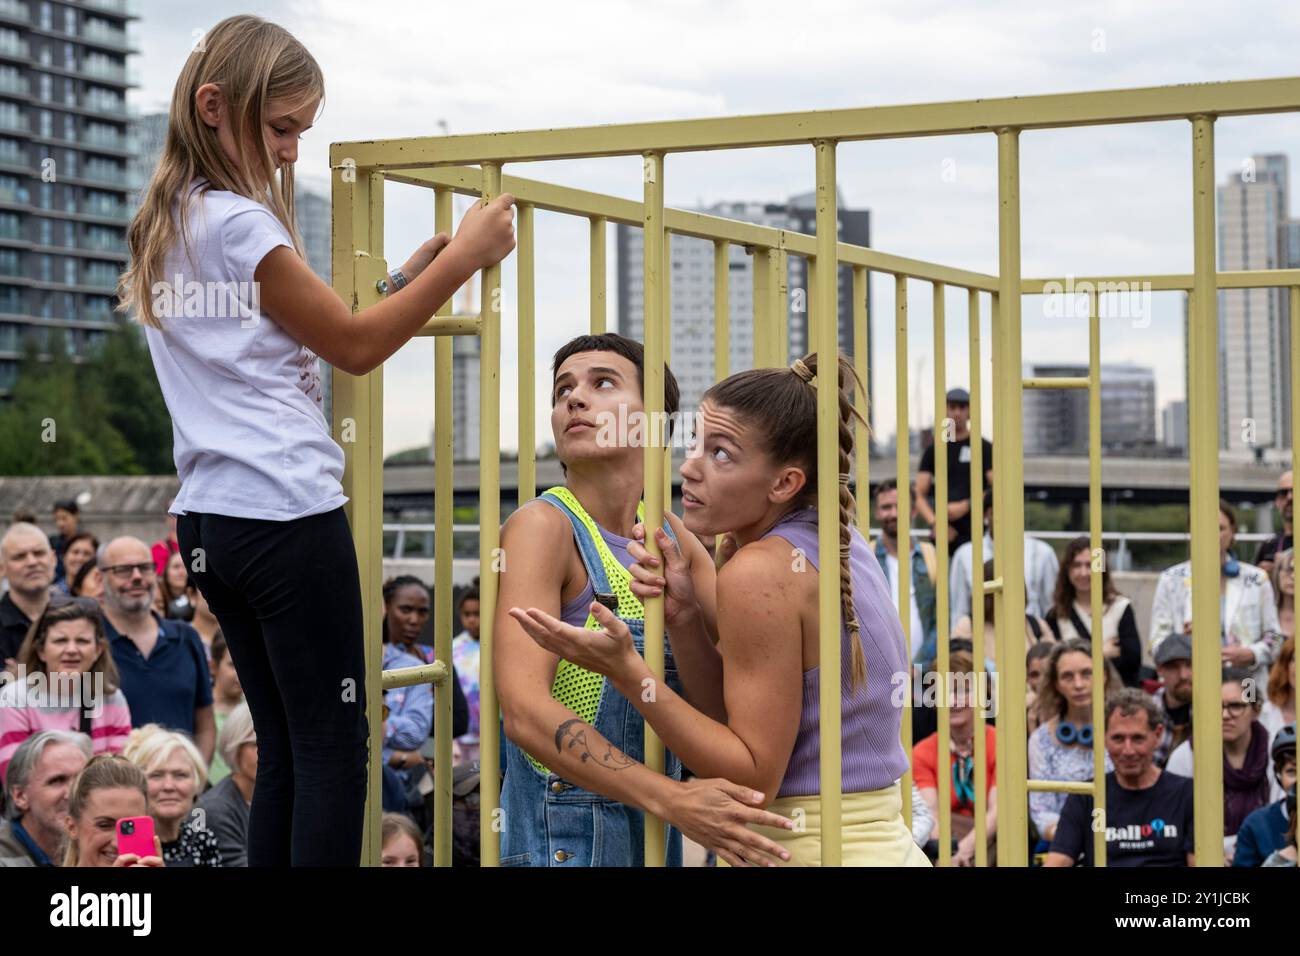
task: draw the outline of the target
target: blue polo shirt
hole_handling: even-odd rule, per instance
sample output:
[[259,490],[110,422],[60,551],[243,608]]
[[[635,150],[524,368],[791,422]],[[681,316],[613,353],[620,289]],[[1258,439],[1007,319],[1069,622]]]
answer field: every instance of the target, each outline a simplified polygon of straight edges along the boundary
[[205,649],[197,631],[184,621],[162,619],[154,612],[160,631],[157,642],[148,658],[144,657],[131,639],[118,633],[105,614],[104,623],[113,658],[120,674],[121,688],[130,708],[133,728],[153,723],[194,736],[194,711],[213,703],[212,688]]

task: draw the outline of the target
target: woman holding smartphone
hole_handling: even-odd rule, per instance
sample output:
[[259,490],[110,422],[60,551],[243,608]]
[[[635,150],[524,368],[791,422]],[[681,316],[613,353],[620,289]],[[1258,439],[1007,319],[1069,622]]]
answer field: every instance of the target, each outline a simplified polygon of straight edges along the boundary
[[116,754],[92,757],[72,785],[66,819],[67,843],[62,866],[68,867],[164,867],[161,845],[155,835],[153,855],[118,852],[118,821],[148,816],[147,785],[143,772],[125,758]]
[[351,375],[364,375],[382,365],[477,271],[501,260],[514,247],[512,199],[508,193],[468,211],[454,239],[441,234],[423,244],[392,279],[397,292],[356,314],[305,263],[294,215],[294,171],[300,136],[314,123],[325,89],[320,67],[302,44],[282,28],[255,16],[235,16],[219,22],[190,53],[174,88],[164,149],[127,235],[132,261],[118,289],[123,305],[141,320],[174,429],[174,453],[182,490],[172,505],[180,551],[227,639],[255,724],[259,742],[259,770],[249,824],[248,865],[358,865],[361,852],[367,753],[361,589],[355,551],[343,504],[344,455],[323,415],[318,356]]

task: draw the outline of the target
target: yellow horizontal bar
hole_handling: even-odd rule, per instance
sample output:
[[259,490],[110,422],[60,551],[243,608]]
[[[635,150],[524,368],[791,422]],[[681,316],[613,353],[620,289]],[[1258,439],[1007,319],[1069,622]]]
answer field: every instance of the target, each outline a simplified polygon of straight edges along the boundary
[[413,667],[386,670],[382,672],[382,688],[385,690],[428,683],[439,687],[447,680],[449,673],[447,665],[440,660],[429,664]]
[[[770,249],[784,248],[787,252],[815,259],[817,242],[814,236],[687,210],[665,208],[665,227],[670,233],[714,241],[723,240],[735,244]],[[599,216],[609,221],[639,227],[645,223],[642,202],[513,176],[502,176],[502,188],[520,201],[544,210],[587,217]],[[862,266],[877,272],[987,291],[997,291],[996,276],[884,253],[866,247],[837,242],[837,255],[841,263]],[[472,167],[443,168],[385,173],[385,180],[419,186],[448,188],[463,195],[480,196],[482,172]]]
[[1023,379],[1023,388],[1028,389],[1086,389],[1090,387],[1090,380],[1086,377],[1032,377]]
[[999,576],[983,582],[983,591],[985,594],[1000,593],[1003,586],[1003,578]]
[[1027,784],[1029,792],[1044,792],[1088,795],[1092,795],[1096,792],[1094,782],[1089,781],[1028,780]]
[[494,161],[503,163],[638,154],[650,150],[672,152],[809,144],[816,140],[847,141],[986,133],[1002,128],[1039,129],[1176,120],[1199,114],[1226,116],[1300,111],[1300,77],[1279,78],[1114,90],[774,114],[497,133],[417,137],[331,143],[331,169],[350,163],[357,167],[387,170]]
[[[1187,291],[1192,288],[1193,276],[1189,274],[1163,274],[1159,275],[1122,275],[1077,277],[1027,278],[1021,281],[1021,294],[1045,294],[1049,292],[1082,294],[1088,292],[1130,294],[1136,291]],[[1300,269],[1278,269],[1274,270],[1255,270],[1225,271],[1217,273],[1217,287],[1223,289],[1263,288],[1300,286]]]
[[416,337],[479,335],[482,327],[481,315],[454,315],[452,316],[434,316],[416,333]]

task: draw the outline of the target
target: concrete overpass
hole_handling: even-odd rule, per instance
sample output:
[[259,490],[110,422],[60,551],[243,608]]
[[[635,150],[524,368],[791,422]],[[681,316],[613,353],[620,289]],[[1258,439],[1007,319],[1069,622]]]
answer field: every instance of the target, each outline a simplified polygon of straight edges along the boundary
[[[1188,491],[1188,464],[1187,459],[1115,457],[1102,459],[1103,497],[1108,505],[1114,499],[1133,504],[1186,503]],[[1026,497],[1047,502],[1075,504],[1081,510],[1088,497],[1088,461],[1085,457],[1034,457],[1025,461]],[[431,510],[434,487],[434,466],[430,463],[388,466],[384,470],[385,513],[392,516]],[[1220,463],[1219,476],[1223,497],[1234,502],[1266,503],[1273,498],[1278,475],[1285,469],[1278,465],[1224,460]],[[476,505],[479,492],[479,462],[457,462],[453,468],[456,505]],[[501,461],[501,485],[503,514],[512,509],[517,499],[517,461]],[[537,486],[540,491],[564,480],[557,459],[537,461]],[[871,484],[895,476],[895,458],[872,458],[869,467]],[[676,482],[679,458],[674,463],[673,475]],[[913,469],[920,459],[913,455]]]

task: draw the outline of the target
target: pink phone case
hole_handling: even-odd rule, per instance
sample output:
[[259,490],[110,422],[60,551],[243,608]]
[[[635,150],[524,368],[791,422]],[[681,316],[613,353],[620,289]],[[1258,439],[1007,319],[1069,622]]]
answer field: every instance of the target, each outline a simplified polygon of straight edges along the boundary
[[[116,823],[117,844],[119,855],[134,854],[140,857],[153,856],[157,854],[154,839],[154,822],[151,816],[120,818]],[[127,828],[128,832],[124,832],[124,824],[131,824]]]

